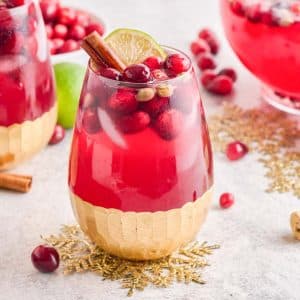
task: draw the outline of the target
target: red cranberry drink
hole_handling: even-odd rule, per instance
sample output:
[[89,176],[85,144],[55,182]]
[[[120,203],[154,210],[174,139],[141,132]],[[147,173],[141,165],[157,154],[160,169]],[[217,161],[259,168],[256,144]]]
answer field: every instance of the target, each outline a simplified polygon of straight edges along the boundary
[[54,87],[51,65],[49,61],[45,31],[39,9],[31,0],[25,2],[21,0],[0,1],[0,170],[9,168],[24,160],[31,156],[46,145],[52,134],[56,120],[55,92]]
[[300,76],[300,41],[299,37],[300,27],[300,1],[292,0],[281,1],[277,0],[221,0],[223,23],[227,37],[232,47],[238,56],[248,69],[263,82],[264,86],[263,91],[263,98],[275,106],[283,110],[293,113],[300,114],[300,85],[298,79]]
[[206,216],[211,197],[213,176],[211,147],[203,109],[194,72],[189,58],[183,52],[167,47],[162,48],[149,36],[139,31],[126,29],[120,29],[110,34],[105,40],[110,49],[118,56],[126,69],[120,72],[110,66],[104,67],[95,66],[91,59],[87,72],[81,96],[72,145],[69,173],[69,183],[73,208],[82,229],[101,247],[110,253],[130,259],[154,259],[167,255],[180,246],[194,239]]

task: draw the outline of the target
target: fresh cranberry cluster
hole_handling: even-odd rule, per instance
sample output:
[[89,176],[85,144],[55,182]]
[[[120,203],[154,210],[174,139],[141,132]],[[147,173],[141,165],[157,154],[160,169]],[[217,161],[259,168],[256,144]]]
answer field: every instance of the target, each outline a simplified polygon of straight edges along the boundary
[[[135,133],[143,130],[150,126],[165,140],[170,140],[175,138],[180,132],[183,126],[184,114],[188,114],[191,110],[192,100],[183,95],[190,93],[187,89],[192,88],[183,82],[175,87],[163,81],[173,78],[189,70],[190,66],[190,60],[181,54],[175,54],[171,54],[163,61],[157,57],[149,57],[141,64],[134,64],[129,66],[121,73],[112,68],[99,68],[95,72],[110,79],[134,83],[143,83],[145,87],[137,88],[121,87],[117,89],[113,88],[108,92],[106,92],[108,96],[104,99],[99,101],[99,90],[93,93],[91,90],[82,97],[81,106],[83,112],[82,123],[85,130],[90,134],[94,134],[101,130],[98,107],[102,107],[109,114],[117,128],[124,133]],[[152,85],[147,86],[147,83],[155,83]],[[101,95],[106,94],[102,91]]]
[[37,18],[35,6],[32,2],[28,8],[28,14],[16,15],[11,15],[10,9],[17,7],[24,4],[24,0],[5,0],[0,3],[0,55],[8,55],[23,54],[29,57],[34,57],[37,52],[38,45],[35,33],[37,26]]
[[212,93],[220,95],[226,95],[231,93],[233,89],[233,84],[237,78],[236,72],[230,68],[225,68],[218,72],[215,72],[214,69],[216,69],[217,65],[214,59],[213,55],[216,55],[219,51],[220,46],[218,41],[215,35],[211,30],[207,29],[203,29],[199,32],[197,40],[192,42],[190,46],[191,51],[196,58],[197,64],[199,68],[202,73],[201,78],[201,82],[205,89]]
[[40,0],[40,6],[44,20],[46,24],[46,30],[51,54],[56,54],[69,52],[77,50],[80,48],[80,41],[87,35],[96,30],[102,36],[104,32],[104,26],[98,21],[94,22],[88,13],[70,8],[61,6],[60,1],[58,0]]
[[245,17],[249,22],[254,23],[261,23],[265,24],[269,26],[288,26],[296,22],[300,21],[300,0],[288,0],[284,1],[280,0],[263,0],[265,1],[257,0],[229,0],[231,9],[234,14],[241,17]]

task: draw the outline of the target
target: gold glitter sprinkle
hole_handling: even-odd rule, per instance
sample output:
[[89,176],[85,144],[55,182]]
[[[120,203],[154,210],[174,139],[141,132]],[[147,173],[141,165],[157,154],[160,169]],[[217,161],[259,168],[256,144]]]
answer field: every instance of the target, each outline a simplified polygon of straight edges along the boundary
[[265,175],[270,181],[266,192],[292,192],[296,197],[300,198],[300,156],[299,145],[297,151],[297,143],[300,138],[300,130],[297,126],[297,122],[280,111],[274,110],[263,111],[257,108],[249,109],[245,110],[233,104],[228,103],[224,103],[222,114],[210,117],[209,126],[213,145],[216,150],[224,152],[228,143],[233,141],[238,140],[246,144],[252,150],[258,152],[260,156],[259,160],[267,170]]
[[157,287],[165,288],[171,286],[175,281],[180,282],[189,283],[194,282],[200,284],[206,283],[202,278],[199,270],[209,265],[205,256],[212,254],[213,250],[218,249],[220,245],[209,245],[205,242],[201,244],[196,241],[180,249],[171,255],[162,259],[150,261],[130,261],[110,255],[94,244],[84,235],[78,225],[70,226],[64,225],[59,236],[52,235],[43,239],[49,244],[56,248],[60,255],[64,268],[64,274],[68,274],[76,272],[93,272],[103,277],[104,279],[117,280],[121,282],[123,288],[128,290],[127,296],[131,296],[136,290],[142,290],[151,284]]

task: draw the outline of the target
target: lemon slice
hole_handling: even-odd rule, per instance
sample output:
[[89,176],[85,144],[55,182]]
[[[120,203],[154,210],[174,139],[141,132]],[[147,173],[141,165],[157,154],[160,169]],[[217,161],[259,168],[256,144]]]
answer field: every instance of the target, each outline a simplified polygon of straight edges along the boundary
[[150,56],[156,56],[165,59],[166,55],[165,51],[161,47],[151,36],[143,32],[142,31],[124,28],[122,28],[114,31],[107,36],[105,40],[108,45],[116,54],[120,59],[126,66],[143,62],[147,58]]

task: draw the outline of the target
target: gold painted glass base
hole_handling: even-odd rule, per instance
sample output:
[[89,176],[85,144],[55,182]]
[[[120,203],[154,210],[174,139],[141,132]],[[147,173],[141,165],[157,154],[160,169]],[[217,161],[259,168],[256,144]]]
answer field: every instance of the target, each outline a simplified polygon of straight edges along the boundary
[[194,202],[190,202],[179,208],[166,211],[150,212],[126,212],[116,209],[108,209],[93,205],[83,200],[71,192],[70,194],[73,210],[82,230],[100,247],[109,253],[117,256],[132,260],[146,260],[157,259],[168,255],[178,248],[186,244],[194,239],[201,226],[205,221],[212,197],[212,187],[208,191]]
[[15,124],[8,127],[0,126],[0,171],[9,169],[30,158],[46,146],[52,135],[57,119],[57,103],[51,109],[40,117],[32,121],[26,121],[20,124]]

